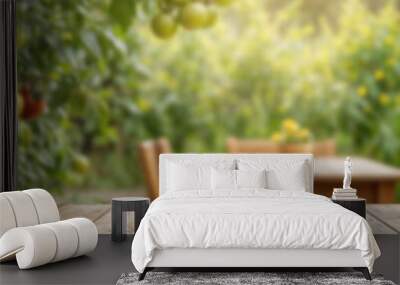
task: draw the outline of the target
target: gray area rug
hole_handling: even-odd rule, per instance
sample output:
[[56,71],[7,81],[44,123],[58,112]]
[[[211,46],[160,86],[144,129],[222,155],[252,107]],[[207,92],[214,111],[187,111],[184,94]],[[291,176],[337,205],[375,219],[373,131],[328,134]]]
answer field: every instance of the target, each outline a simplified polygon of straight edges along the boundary
[[142,285],[149,284],[155,284],[159,285],[168,284],[176,285],[191,284],[235,285],[236,284],[265,284],[270,285],[281,284],[285,285],[310,284],[326,284],[330,285],[363,284],[396,285],[392,281],[384,280],[380,275],[372,275],[373,281],[366,280],[360,272],[320,272],[316,273],[310,272],[224,272],[148,272],[144,280],[138,281],[138,273],[132,273],[122,274],[116,285],[129,285],[138,284]]

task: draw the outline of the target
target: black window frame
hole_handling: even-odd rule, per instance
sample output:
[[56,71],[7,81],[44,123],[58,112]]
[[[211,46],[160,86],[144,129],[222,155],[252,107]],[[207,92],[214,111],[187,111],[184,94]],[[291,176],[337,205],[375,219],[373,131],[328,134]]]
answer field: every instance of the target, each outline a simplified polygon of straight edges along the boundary
[[16,166],[17,150],[17,118],[16,109],[17,101],[16,90],[17,86],[16,59],[16,0],[0,0],[0,133],[0,192],[9,191],[15,191],[17,186],[17,170]]

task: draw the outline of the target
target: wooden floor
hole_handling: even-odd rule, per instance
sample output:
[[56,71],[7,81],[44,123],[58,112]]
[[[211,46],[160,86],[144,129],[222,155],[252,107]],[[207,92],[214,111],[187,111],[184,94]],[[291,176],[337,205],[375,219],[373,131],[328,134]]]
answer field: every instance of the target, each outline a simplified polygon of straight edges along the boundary
[[373,229],[379,230],[375,228],[379,225],[375,222],[378,220],[378,222],[386,224],[389,227],[393,229],[398,232],[400,232],[400,204],[367,204],[367,219]]
[[111,234],[111,205],[99,204],[88,205],[84,204],[66,204],[59,208],[61,220],[77,217],[83,217],[87,218],[91,220],[96,224],[99,234]]
[[[111,234],[111,205],[101,204],[88,205],[78,204],[67,204],[60,207],[60,211],[61,219],[67,219],[75,217],[85,217],[93,221],[97,226],[99,234]],[[395,231],[400,232],[400,204],[367,204],[367,219],[374,233],[378,234],[387,232],[388,228],[394,229]]]

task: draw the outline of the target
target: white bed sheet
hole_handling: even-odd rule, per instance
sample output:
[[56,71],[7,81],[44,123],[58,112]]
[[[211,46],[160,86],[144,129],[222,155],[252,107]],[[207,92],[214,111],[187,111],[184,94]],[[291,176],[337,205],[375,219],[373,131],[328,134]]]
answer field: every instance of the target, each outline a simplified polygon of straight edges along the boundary
[[191,191],[166,193],[154,201],[142,221],[135,235],[132,245],[132,261],[136,269],[141,273],[152,259],[155,249],[180,248],[259,248],[282,249],[358,249],[367,266],[372,273],[373,261],[379,256],[380,252],[368,223],[360,216],[335,204],[325,197],[306,192],[249,189],[239,191],[210,193]]

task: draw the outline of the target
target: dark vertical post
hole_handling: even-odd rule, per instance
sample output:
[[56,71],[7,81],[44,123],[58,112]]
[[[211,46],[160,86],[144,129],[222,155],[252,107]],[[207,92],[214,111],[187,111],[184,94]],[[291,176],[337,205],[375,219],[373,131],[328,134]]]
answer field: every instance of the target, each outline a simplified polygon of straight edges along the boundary
[[15,0],[0,0],[0,192],[7,191],[16,191],[16,162],[17,140],[16,94],[16,45],[15,41],[16,37],[16,4]]
[[127,223],[126,222],[123,218],[123,213],[122,202],[118,200],[114,199],[112,201],[112,240],[115,241],[121,241],[124,239],[123,236],[123,225]]

